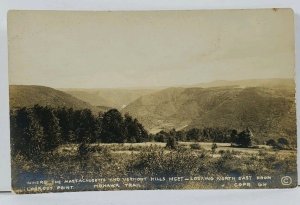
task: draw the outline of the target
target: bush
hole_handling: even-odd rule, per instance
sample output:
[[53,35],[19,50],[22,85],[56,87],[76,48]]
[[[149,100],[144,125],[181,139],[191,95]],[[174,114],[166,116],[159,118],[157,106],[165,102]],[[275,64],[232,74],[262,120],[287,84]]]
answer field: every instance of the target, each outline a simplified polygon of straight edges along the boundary
[[277,145],[279,149],[290,149],[289,143],[290,144],[288,140],[286,138],[282,137],[277,140]]
[[221,158],[224,159],[229,159],[229,160],[233,159],[233,155],[231,151],[227,150],[225,151],[221,154]]
[[194,144],[190,144],[190,148],[192,149],[199,150],[201,149],[201,147],[199,143],[192,143]]
[[180,148],[175,151],[167,152],[162,148],[148,148],[145,151],[138,154],[135,159],[132,159],[132,162],[129,168],[131,175],[146,176],[166,176],[164,177],[173,176],[187,176],[201,173],[201,171],[207,171],[207,166],[204,166],[206,155],[200,155],[200,157],[189,150],[184,149],[180,149]]
[[79,157],[86,158],[84,157],[88,157],[87,156],[90,152],[90,150],[87,144],[85,143],[81,143],[78,148],[78,153]]
[[218,154],[219,153],[221,155],[223,155],[225,151],[223,150],[219,150]]
[[178,145],[178,143],[174,137],[173,136],[169,136],[171,137],[168,137],[166,145],[166,148],[173,149],[177,149]]
[[274,147],[276,146],[276,141],[274,139],[270,139],[266,141],[266,145]]
[[252,140],[253,136],[251,131],[248,129],[245,130],[238,134],[238,137],[236,141],[236,144],[241,147],[248,147],[252,146]]
[[290,149],[290,145],[289,147],[290,144],[288,140],[286,138],[282,137],[280,138],[278,138],[277,143],[275,140],[271,139],[270,139],[265,143],[268,145],[273,147],[273,149],[280,149],[278,150],[285,149]]
[[217,148],[217,144],[215,143],[213,143],[211,148],[212,154],[214,154]]

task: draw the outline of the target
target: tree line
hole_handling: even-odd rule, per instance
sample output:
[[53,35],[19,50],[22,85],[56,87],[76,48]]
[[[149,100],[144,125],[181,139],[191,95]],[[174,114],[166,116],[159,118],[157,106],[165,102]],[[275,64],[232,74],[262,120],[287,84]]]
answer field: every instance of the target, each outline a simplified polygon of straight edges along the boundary
[[20,153],[26,156],[33,156],[39,154],[53,151],[57,147],[62,144],[73,143],[79,143],[83,144],[99,142],[106,143],[122,143],[127,142],[131,143],[147,141],[149,137],[147,132],[141,123],[136,119],[127,114],[123,115],[116,109],[112,109],[104,113],[99,113],[98,115],[94,115],[89,109],[77,110],[70,108],[54,108],[47,106],[36,105],[30,109],[25,107],[11,111],[10,117],[11,129],[11,141],[12,153],[16,154]]
[[80,144],[79,148],[82,152],[86,152],[86,145],[90,143],[126,143],[135,143],[151,141],[162,142],[192,141],[197,142],[222,142],[233,143],[238,146],[245,147],[251,146],[253,141],[252,134],[249,129],[239,132],[235,129],[217,128],[204,128],[202,129],[194,128],[186,130],[177,131],[174,129],[167,132],[161,131],[155,134],[149,134],[140,122],[128,114],[123,115],[116,109],[112,109],[106,112],[95,115],[89,109],[75,110],[71,108],[56,108],[45,106],[36,105],[30,108],[25,107],[17,109],[11,110],[10,118],[11,128],[11,144],[13,154],[20,154],[30,157],[54,151],[59,145],[64,144],[73,143]]
[[213,128],[208,127],[203,129],[195,128],[184,130],[177,131],[174,129],[168,132],[164,131],[160,131],[159,133],[155,134],[150,134],[149,136],[150,140],[160,142],[170,142],[170,137],[172,138],[174,137],[176,141],[180,141],[203,142],[210,142],[227,143],[231,143],[241,147],[250,147],[253,143],[253,135],[251,131],[247,128],[239,133],[236,129],[221,128],[217,128],[219,127]]

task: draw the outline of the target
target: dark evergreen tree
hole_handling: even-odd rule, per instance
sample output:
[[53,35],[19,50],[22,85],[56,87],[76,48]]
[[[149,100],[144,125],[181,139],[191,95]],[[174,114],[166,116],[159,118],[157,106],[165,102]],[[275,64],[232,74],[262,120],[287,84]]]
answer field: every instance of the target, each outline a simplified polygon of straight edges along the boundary
[[163,131],[161,131],[157,133],[156,133],[154,137],[155,141],[160,142],[167,142],[168,137],[170,136],[169,133],[166,132],[162,130]]
[[175,136],[176,140],[179,141],[186,141],[186,134],[182,131],[176,131]]
[[238,133],[237,130],[233,129],[230,134],[230,141],[231,143],[235,143],[236,142],[238,137]]
[[102,121],[102,129],[101,138],[103,142],[109,143],[114,142],[121,143],[125,142],[126,138],[126,134],[123,121],[123,118],[120,112],[116,109],[112,109],[105,113],[104,113]]
[[144,129],[143,125],[139,123],[137,119],[133,119],[130,115],[126,114],[125,113],[124,121],[124,125],[126,136],[126,141],[131,143],[148,141],[149,139],[147,131]]
[[253,136],[251,131],[247,128],[247,129],[238,134],[238,139],[237,137],[236,143],[237,145],[243,147],[247,147],[252,146],[252,142]]
[[81,124],[80,122],[81,133],[83,137],[83,140],[87,143],[92,143],[96,141],[96,120],[92,113],[89,109],[83,109],[81,113],[81,120],[80,118]]
[[73,133],[73,130],[71,128],[72,122],[71,118],[70,111],[64,107],[64,108],[57,109],[55,110],[55,114],[58,119],[60,128],[61,128],[61,138],[62,142],[67,143],[71,142],[71,141],[70,137],[72,137],[73,141],[74,140],[74,136],[71,136],[70,135],[70,133]]
[[48,152],[48,151],[52,152],[62,141],[61,136],[61,129],[59,125],[59,119],[55,116],[53,108],[49,107],[48,106],[44,107],[37,105],[33,106],[33,111],[38,120],[40,124],[43,128],[45,140],[45,149],[44,151]]
[[194,129],[190,129],[187,133],[186,135],[187,141],[199,141],[200,139],[200,130],[196,128],[192,128]]
[[24,156],[34,160],[42,156],[45,148],[46,141],[43,132],[43,128],[40,124],[33,112],[29,109],[25,108],[20,108],[22,109],[17,110],[15,116],[13,120],[14,126],[11,128],[15,130],[12,133],[12,151],[16,154],[21,154]]
[[103,118],[103,113],[101,112],[99,112],[95,120],[95,138],[96,142],[102,142],[101,136],[102,138],[101,134],[103,130],[102,126]]
[[76,141],[76,136],[73,130],[69,130],[67,139],[68,139],[67,143],[75,143]]
[[130,143],[135,143],[139,137],[139,129],[132,118],[132,117],[127,114],[125,114],[124,119],[124,127],[126,128],[125,133],[126,131],[126,139],[127,139],[126,141]]

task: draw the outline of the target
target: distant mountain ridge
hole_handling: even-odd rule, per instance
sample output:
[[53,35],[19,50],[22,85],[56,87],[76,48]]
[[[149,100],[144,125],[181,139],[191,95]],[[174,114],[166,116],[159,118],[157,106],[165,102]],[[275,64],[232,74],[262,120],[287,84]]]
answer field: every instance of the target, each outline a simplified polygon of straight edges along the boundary
[[195,84],[191,86],[186,86],[189,87],[201,87],[205,88],[212,87],[222,87],[226,86],[245,87],[270,87],[274,88],[283,87],[295,88],[295,83],[294,79],[286,78],[274,78],[272,79],[254,79],[238,80],[234,81],[220,80],[204,83]]
[[33,85],[9,85],[10,108],[12,109],[22,107],[31,107],[37,104],[42,106],[59,107],[64,107],[76,109],[89,109],[95,112],[103,111],[105,109],[93,106],[88,103],[78,99],[68,94],[58,90],[49,87]]
[[110,107],[114,108],[121,109],[140,97],[154,92],[158,90],[156,89],[139,89],[133,88],[135,89],[123,88],[125,89],[119,88],[115,88],[83,89],[78,89],[72,88],[68,89],[59,89],[77,98],[89,103],[94,106],[101,106]]
[[[128,113],[139,120],[149,132],[154,133],[164,130],[176,129],[177,130],[194,128],[215,127],[225,127],[240,130],[250,127],[258,140],[276,136],[285,136],[295,141],[296,137],[296,115],[295,92],[295,82],[291,79],[267,79],[265,80],[227,81],[217,81],[206,84],[198,84],[193,87],[171,87],[164,89],[143,89],[139,90],[135,89],[70,89],[63,91],[43,86],[15,85],[10,85],[10,105],[11,109],[25,106],[29,107],[39,104],[43,106],[62,107],[70,107],[74,109],[90,109],[95,113],[113,108],[118,108],[123,114]],[[89,103],[93,101],[93,105]],[[101,91],[101,94],[96,94]]]
[[295,96],[295,87],[293,82],[284,81],[284,85],[280,85],[280,83],[268,82],[265,87],[244,87],[228,85],[219,87],[210,87],[206,88],[200,87],[186,88],[182,87],[165,89],[152,94],[141,97],[124,108],[122,112],[131,114],[138,119],[149,131],[154,133],[161,130],[182,129],[212,127],[226,127],[241,130],[250,127],[259,139],[272,136],[289,136],[294,140],[296,135],[296,119]]
[[[94,106],[98,106],[111,107],[119,109],[122,109],[128,105],[132,102],[138,99],[139,97],[154,93],[168,88],[173,86],[161,86],[163,87],[135,88],[91,88],[93,89],[70,88],[58,89],[69,94],[79,99],[89,103]],[[217,87],[272,87],[272,88],[279,87],[283,87],[294,88],[295,84],[293,79],[285,79],[276,78],[272,79],[253,79],[233,81],[219,80],[206,83],[202,83],[189,85],[178,86],[183,88],[200,87],[204,88]]]

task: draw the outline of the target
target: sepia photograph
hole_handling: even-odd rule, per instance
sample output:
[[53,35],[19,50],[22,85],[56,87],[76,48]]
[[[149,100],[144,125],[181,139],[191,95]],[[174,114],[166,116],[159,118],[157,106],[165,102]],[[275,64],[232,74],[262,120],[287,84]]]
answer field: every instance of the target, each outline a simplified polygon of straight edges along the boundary
[[295,52],[294,15],[292,9],[241,9],[234,10],[128,11],[47,11],[13,10],[8,13],[9,96],[10,114],[12,188],[15,193],[24,194],[29,193],[122,190],[184,189],[247,189],[292,188],[297,186],[297,136],[295,90]]

